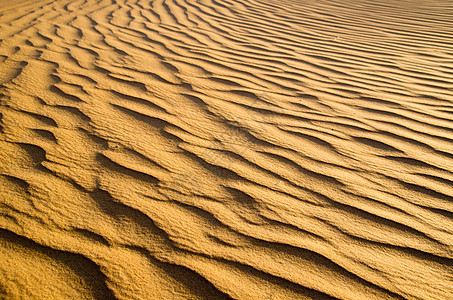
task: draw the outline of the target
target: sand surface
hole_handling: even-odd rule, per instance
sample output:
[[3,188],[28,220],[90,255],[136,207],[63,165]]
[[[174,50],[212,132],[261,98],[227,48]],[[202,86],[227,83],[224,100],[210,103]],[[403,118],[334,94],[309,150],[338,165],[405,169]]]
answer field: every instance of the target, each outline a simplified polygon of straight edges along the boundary
[[453,299],[453,2],[449,0],[426,1],[406,0],[96,0],[0,0],[0,299],[369,299]]

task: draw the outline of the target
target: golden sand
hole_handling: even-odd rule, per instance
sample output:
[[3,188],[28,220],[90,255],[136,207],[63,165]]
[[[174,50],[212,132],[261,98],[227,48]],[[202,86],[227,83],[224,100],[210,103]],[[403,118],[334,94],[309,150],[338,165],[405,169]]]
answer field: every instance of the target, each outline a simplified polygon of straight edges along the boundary
[[404,0],[0,0],[0,299],[311,299],[453,299],[453,2],[449,0],[426,1]]

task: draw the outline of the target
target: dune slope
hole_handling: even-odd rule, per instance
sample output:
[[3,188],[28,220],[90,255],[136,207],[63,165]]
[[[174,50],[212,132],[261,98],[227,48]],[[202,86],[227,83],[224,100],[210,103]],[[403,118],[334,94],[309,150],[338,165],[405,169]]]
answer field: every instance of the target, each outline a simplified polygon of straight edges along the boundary
[[332,299],[453,299],[453,5],[451,1],[297,0],[9,0],[0,2],[0,261],[0,297],[8,299]]

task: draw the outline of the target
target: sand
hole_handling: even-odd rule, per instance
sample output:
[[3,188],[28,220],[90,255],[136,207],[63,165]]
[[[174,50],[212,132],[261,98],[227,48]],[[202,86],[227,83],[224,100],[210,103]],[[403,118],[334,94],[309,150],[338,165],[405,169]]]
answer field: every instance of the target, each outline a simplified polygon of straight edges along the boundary
[[0,299],[453,299],[453,3],[449,0],[426,1],[402,0],[37,0],[1,0],[0,5]]

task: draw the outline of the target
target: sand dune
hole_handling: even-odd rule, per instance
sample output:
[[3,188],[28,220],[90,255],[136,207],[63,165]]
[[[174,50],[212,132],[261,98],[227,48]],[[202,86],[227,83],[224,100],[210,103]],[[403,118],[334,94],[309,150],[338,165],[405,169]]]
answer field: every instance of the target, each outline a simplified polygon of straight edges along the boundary
[[0,294],[2,299],[331,299],[453,299],[453,5],[452,1],[296,0],[1,0],[0,5],[0,244]]

